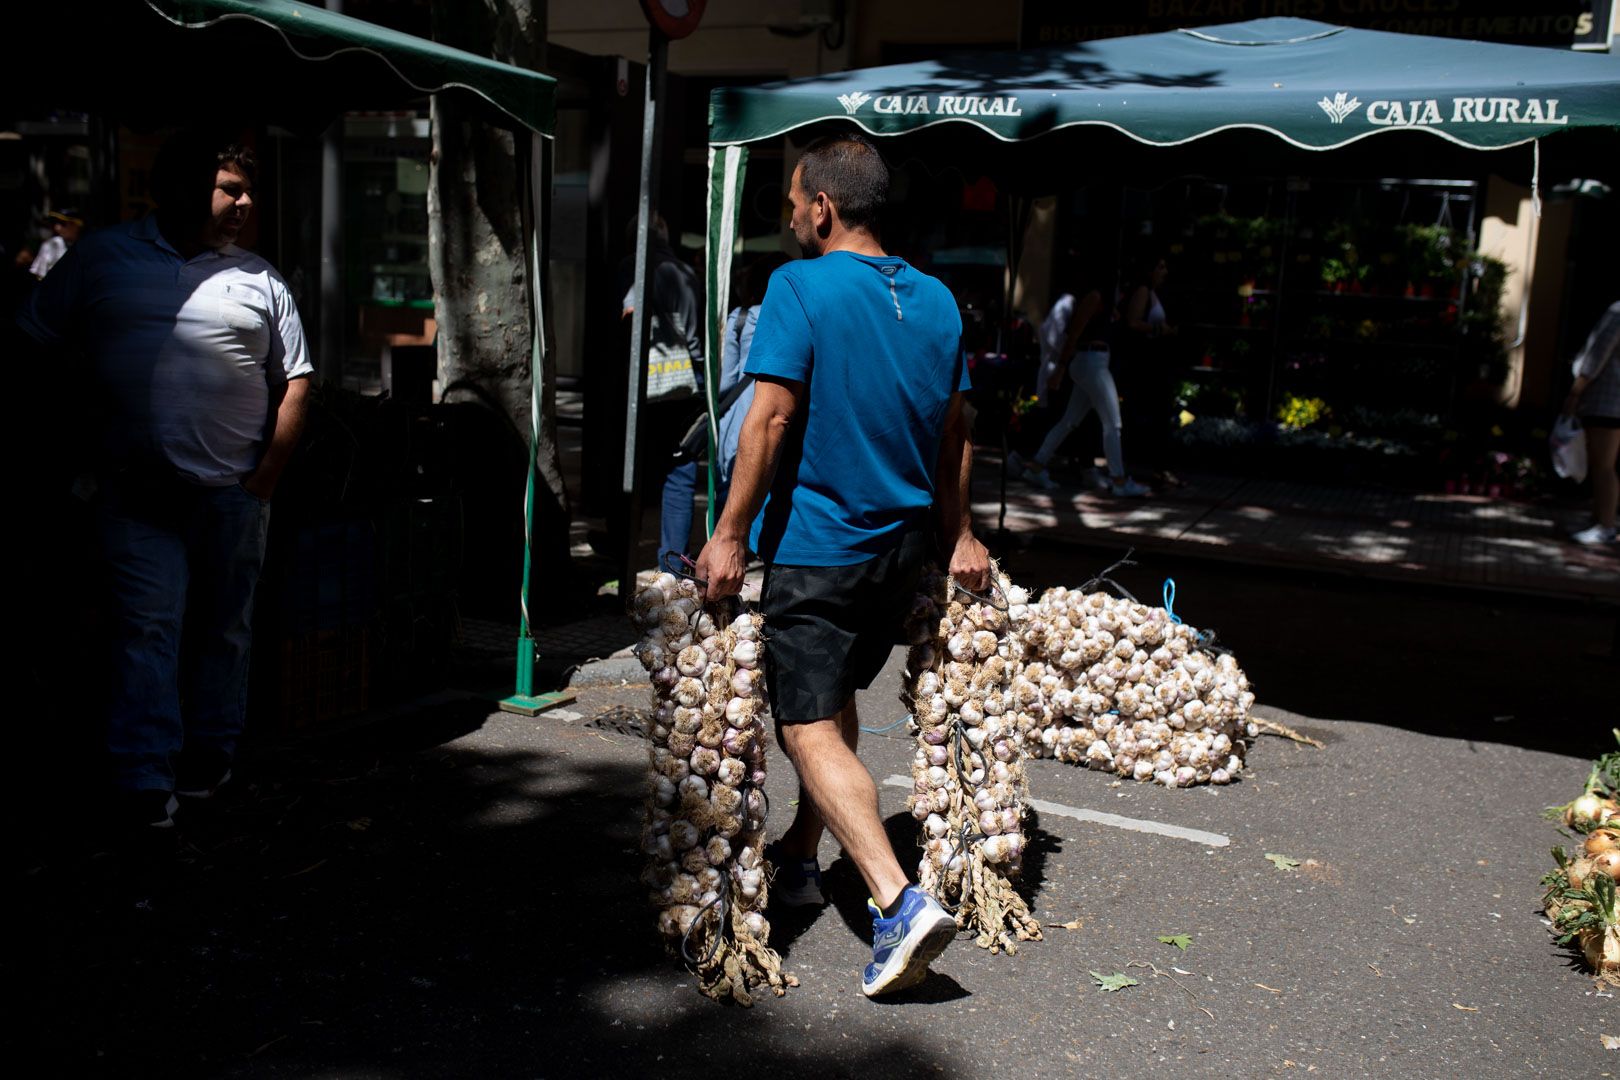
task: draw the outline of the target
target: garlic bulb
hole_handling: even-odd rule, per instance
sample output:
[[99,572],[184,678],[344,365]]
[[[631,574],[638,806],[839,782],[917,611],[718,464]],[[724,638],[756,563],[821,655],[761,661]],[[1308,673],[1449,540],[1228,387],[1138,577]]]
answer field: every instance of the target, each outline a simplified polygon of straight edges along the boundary
[[1040,672],[1031,677],[1023,662],[1024,646],[1011,614],[1014,607],[1026,618],[1031,611],[1027,596],[993,568],[994,590],[1007,599],[1006,608],[969,597],[936,572],[925,575],[907,623],[906,640],[912,642],[901,699],[911,710],[918,740],[909,810],[922,825],[924,852],[919,869],[920,884],[944,902],[958,904],[957,924],[975,930],[977,943],[993,952],[1016,952],[1016,942],[1041,937],[1039,925],[1012,884],[1021,865],[1024,779],[1023,744],[1034,719],[1012,710],[1039,701]]
[[1019,726],[1027,753],[1105,770],[1140,781],[1153,780],[1168,786],[1232,782],[1257,731],[1248,716],[1255,697],[1232,655],[1204,652],[1196,629],[1171,621],[1168,612],[1108,594],[1053,588],[1028,607],[1029,617],[1018,626],[1024,664],[1013,680],[1013,699],[1033,717]]
[[694,583],[664,573],[635,594],[630,611],[646,635],[634,653],[649,673],[654,695],[654,721],[649,727],[649,783],[641,848],[649,860],[641,878],[658,913],[657,925],[668,951],[692,962],[705,995],[747,1005],[761,986],[779,995],[797,981],[781,969],[780,957],[768,947],[769,925],[763,915],[768,889],[763,857],[765,750],[760,616],[746,613],[732,617],[727,603],[704,607]]

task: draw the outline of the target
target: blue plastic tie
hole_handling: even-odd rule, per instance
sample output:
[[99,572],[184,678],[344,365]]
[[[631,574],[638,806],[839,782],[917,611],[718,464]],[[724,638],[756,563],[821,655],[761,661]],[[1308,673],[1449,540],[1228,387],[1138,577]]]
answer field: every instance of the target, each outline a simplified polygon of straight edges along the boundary
[[1174,613],[1173,609],[1176,590],[1176,584],[1173,578],[1166,577],[1163,586],[1164,607],[1170,620],[1174,623],[1178,624],[1182,623],[1182,619]]
[[879,734],[884,733],[906,723],[912,718],[909,714],[891,723],[880,727],[875,727],[860,726],[860,731],[872,734]]

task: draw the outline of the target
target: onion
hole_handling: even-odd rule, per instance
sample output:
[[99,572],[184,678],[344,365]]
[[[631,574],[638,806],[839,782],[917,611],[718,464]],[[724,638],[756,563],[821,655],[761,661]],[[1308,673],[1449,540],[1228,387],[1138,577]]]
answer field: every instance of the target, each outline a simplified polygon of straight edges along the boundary
[[1583,847],[1586,855],[1595,857],[1605,852],[1620,849],[1620,833],[1613,829],[1599,827],[1587,835]]
[[1620,879],[1620,850],[1608,850],[1592,857],[1592,868],[1594,872],[1599,872],[1607,875],[1611,878]]
[[1564,810],[1563,819],[1564,823],[1572,826],[1597,821],[1602,801],[1597,795],[1589,792],[1576,798]]

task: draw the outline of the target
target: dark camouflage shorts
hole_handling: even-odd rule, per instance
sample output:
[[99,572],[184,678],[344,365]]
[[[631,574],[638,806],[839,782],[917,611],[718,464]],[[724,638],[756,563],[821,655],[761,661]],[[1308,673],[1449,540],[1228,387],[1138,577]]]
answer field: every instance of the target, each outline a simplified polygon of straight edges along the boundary
[[766,686],[772,713],[778,723],[803,723],[836,715],[858,690],[868,688],[885,665],[894,645],[903,641],[903,621],[911,606],[929,546],[926,527],[908,529],[890,552],[853,565],[828,567],[772,565],[767,569],[760,606],[766,621]]

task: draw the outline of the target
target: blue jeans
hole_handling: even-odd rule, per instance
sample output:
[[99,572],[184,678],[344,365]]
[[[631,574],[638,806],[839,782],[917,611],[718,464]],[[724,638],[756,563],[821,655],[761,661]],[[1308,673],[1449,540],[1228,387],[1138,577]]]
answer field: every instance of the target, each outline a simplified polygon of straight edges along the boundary
[[96,522],[109,578],[112,696],[108,719],[108,743],[116,786],[125,791],[174,789],[174,758],[183,746],[233,754],[245,720],[253,596],[263,562],[271,506],[236,484],[210,489],[174,479],[124,476],[112,478],[101,491]]
[[[658,565],[661,570],[670,568],[665,556],[671,553],[686,554],[692,530],[694,502],[700,479],[706,475],[698,462],[689,462],[675,466],[666,477],[662,493]],[[719,484],[715,493],[715,517],[716,521],[724,507],[729,484]]]
[[666,476],[662,492],[658,557],[660,569],[668,569],[666,558],[670,553],[686,554],[693,524],[693,507],[699,475],[698,462],[685,462],[675,466]]

